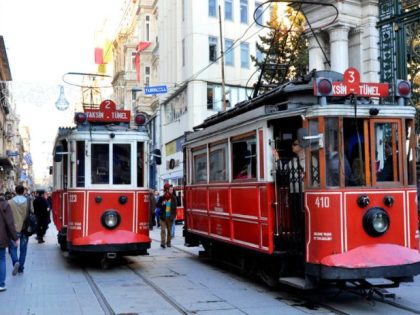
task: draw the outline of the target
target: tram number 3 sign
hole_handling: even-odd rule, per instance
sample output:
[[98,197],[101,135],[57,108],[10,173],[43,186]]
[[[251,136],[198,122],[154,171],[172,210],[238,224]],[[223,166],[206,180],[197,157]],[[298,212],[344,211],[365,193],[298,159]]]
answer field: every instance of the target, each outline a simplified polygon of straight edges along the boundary
[[346,96],[350,94],[355,94],[359,96],[366,97],[385,97],[389,96],[389,83],[366,83],[360,82],[360,74],[357,69],[352,67],[347,69],[344,73],[343,78],[343,82],[337,81],[332,82],[333,88],[333,96]]

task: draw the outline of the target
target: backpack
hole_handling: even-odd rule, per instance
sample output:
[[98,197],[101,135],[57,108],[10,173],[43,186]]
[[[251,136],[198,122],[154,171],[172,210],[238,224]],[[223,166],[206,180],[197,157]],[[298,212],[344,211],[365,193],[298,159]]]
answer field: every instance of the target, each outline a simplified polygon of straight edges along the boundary
[[30,202],[28,199],[28,214],[23,224],[22,231],[23,234],[29,237],[36,233],[36,232],[38,228],[38,220],[35,214],[31,211]]
[[23,225],[22,232],[25,235],[29,237],[36,233],[38,226],[38,221],[36,216],[33,212],[29,211],[28,215],[25,220]]

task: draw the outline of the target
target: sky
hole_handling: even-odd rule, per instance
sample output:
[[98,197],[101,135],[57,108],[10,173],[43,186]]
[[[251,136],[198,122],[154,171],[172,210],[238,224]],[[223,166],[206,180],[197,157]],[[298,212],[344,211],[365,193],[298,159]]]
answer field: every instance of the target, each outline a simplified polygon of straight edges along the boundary
[[[31,152],[34,164],[35,179],[39,179],[48,175],[48,167],[51,163],[53,143],[59,126],[69,126],[73,120],[74,104],[80,100],[80,89],[66,84],[62,79],[64,74],[70,72],[97,72],[94,62],[95,32],[101,29],[106,21],[121,20],[123,0],[0,0],[0,33],[4,38],[10,68],[12,76],[12,93],[16,106],[16,112],[20,115],[21,125],[29,125],[31,140]],[[60,85],[64,86],[65,97],[71,105],[64,111],[58,110],[55,105],[60,93]]]

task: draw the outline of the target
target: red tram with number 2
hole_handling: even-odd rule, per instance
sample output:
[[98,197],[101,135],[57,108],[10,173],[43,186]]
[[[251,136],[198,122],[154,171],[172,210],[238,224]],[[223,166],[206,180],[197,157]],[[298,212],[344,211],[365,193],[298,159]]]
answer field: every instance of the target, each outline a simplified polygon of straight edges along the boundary
[[[387,96],[390,87],[386,84],[360,83],[357,69],[351,68],[344,74],[328,71],[314,72],[310,79],[289,82],[257,98],[239,103],[232,109],[209,118],[186,135],[184,148],[186,181],[184,190],[185,224],[184,235],[187,246],[202,244],[208,256],[237,265],[244,273],[258,274],[269,284],[281,283],[302,288],[313,288],[325,283],[371,287],[370,278],[386,279],[382,287],[398,286],[400,282],[411,281],[420,271],[419,238],[416,181],[416,141],[414,121],[415,108],[403,105],[411,94],[409,81],[398,81],[395,90],[399,101],[386,104],[372,102]],[[296,156],[295,146],[299,146],[305,155]]]
[[149,136],[145,127],[146,119],[145,114],[138,114],[135,118],[136,127],[130,126],[130,111],[117,110],[114,102],[107,100],[101,103],[99,108],[87,109],[82,113],[75,113],[76,128],[59,128],[54,151],[53,178],[54,186],[52,195],[54,212],[53,214],[54,222],[59,232],[58,241],[62,249],[66,249],[71,253],[99,254],[104,257],[103,263],[108,258],[114,258],[118,255],[145,255],[151,243],[149,236],[149,199],[147,164]]

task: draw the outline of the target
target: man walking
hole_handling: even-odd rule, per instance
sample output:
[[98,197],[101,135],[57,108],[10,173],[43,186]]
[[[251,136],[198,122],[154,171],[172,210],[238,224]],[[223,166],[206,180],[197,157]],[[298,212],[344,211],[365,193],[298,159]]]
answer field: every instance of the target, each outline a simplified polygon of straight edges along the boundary
[[50,222],[50,214],[48,210],[48,203],[44,191],[38,191],[37,196],[33,202],[34,211],[38,221],[37,237],[38,243],[43,243],[45,242],[43,238],[44,238],[46,231]]
[[13,242],[18,240],[18,238],[13,221],[13,217],[11,209],[8,203],[5,199],[4,194],[1,194],[0,197],[0,292],[6,290],[5,279],[6,281],[6,248],[8,245],[11,237]]
[[12,275],[16,275],[18,273],[23,273],[24,269],[24,265],[26,258],[27,249],[28,243],[28,237],[22,231],[24,223],[28,215],[31,210],[30,203],[24,195],[24,187],[21,185],[17,185],[15,189],[16,193],[15,197],[8,201],[12,211],[16,232],[17,230],[17,236],[20,242],[19,247],[19,256],[17,245],[13,240],[9,240],[9,252],[12,260],[13,268]]

